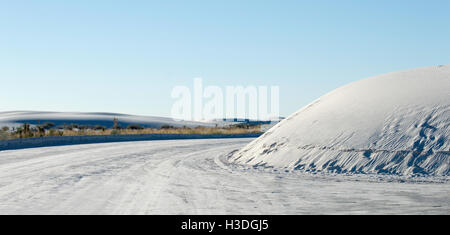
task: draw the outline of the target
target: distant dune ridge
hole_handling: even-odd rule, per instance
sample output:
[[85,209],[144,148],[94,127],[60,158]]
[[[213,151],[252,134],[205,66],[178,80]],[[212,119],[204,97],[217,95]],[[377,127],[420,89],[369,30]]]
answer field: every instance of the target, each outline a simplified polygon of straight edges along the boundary
[[368,173],[406,175],[441,175],[448,176],[450,172],[450,65],[414,69],[381,75],[348,84],[325,95],[290,116],[272,128],[262,136],[231,156],[230,160],[236,163],[257,166],[282,168],[290,170],[294,169],[315,172],[323,171],[339,173]]
[[48,122],[54,123],[57,126],[73,124],[86,125],[92,126],[99,125],[111,128],[114,124],[113,119],[118,118],[118,124],[124,128],[130,125],[140,125],[147,128],[159,128],[164,125],[167,125],[177,127],[182,127],[184,126],[193,128],[198,126],[205,127],[214,127],[217,122],[204,122],[182,121],[176,121],[171,118],[146,116],[141,116],[112,113],[90,113],[68,112],[47,112],[25,111],[14,111],[10,112],[0,112],[0,127],[5,126],[18,126],[26,123],[34,125],[41,124]]

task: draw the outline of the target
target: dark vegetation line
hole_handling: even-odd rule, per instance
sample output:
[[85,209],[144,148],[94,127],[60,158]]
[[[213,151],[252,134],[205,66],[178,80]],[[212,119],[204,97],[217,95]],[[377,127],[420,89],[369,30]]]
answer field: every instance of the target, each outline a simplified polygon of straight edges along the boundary
[[184,126],[185,127],[176,127],[168,125],[164,125],[159,128],[147,128],[141,125],[137,124],[128,125],[127,127],[120,127],[118,118],[114,118],[112,127],[110,128],[100,125],[82,125],[73,123],[67,125],[57,126],[53,123],[49,122],[32,126],[31,124],[25,123],[18,127],[8,128],[10,127],[5,126],[0,129],[0,140],[55,136],[75,136],[98,135],[122,135],[145,134],[203,134],[207,135],[214,134],[236,134],[257,133],[261,133],[261,125],[244,123],[234,124],[222,127],[198,127],[192,128]]

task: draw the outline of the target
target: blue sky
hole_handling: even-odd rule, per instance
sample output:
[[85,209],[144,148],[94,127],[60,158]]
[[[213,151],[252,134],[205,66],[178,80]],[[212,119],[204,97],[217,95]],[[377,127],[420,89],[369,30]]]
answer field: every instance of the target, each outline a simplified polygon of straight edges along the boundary
[[19,1],[0,1],[0,111],[21,110],[115,112],[149,115],[169,116],[173,101],[169,95],[173,87],[179,85],[192,86],[193,78],[202,76],[205,85],[257,85],[280,85],[280,114],[286,116],[322,95],[342,85],[370,76],[405,69],[450,63],[450,1],[334,1],[230,1],[44,1]]

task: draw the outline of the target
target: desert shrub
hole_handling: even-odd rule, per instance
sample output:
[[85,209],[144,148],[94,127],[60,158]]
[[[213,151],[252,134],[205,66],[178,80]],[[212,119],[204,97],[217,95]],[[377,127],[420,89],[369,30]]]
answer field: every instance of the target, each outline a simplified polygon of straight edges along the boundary
[[120,134],[120,131],[118,130],[112,130],[111,133],[111,135],[116,135]]
[[122,129],[120,125],[119,126],[119,122],[118,118],[114,118],[113,121],[113,128],[114,130],[118,130]]
[[17,127],[14,132],[14,134],[20,138],[22,138],[22,135],[23,131],[22,127]]
[[70,131],[74,129],[74,124],[65,125],[64,123],[63,129],[66,130],[70,130]]
[[39,137],[41,137],[45,136],[45,127],[43,125],[39,125],[38,127],[37,125],[33,132],[37,132]]
[[251,124],[247,123],[240,123],[232,125],[229,127],[233,128],[248,129],[252,128],[256,128],[260,125]]
[[33,137],[33,134],[30,125],[28,123],[24,123],[22,126],[16,129],[16,133],[19,137],[20,138],[28,138]]
[[54,125],[56,124],[49,122],[47,122],[43,124],[42,127],[46,130],[48,130],[56,126]]
[[160,129],[175,129],[175,127],[170,125],[163,125],[163,127],[162,125]]
[[95,126],[91,129],[95,130],[99,131],[97,130],[105,131],[106,129],[106,127],[105,126],[97,125]]
[[84,130],[82,131],[90,129],[90,126],[86,125],[78,125],[78,129],[80,130]]
[[134,130],[141,130],[145,128],[137,124],[131,124],[133,125],[129,125],[127,128],[127,129]]
[[57,131],[55,129],[51,129],[50,131],[49,129],[48,136],[57,136]]
[[5,126],[0,129],[4,132],[8,132],[9,131],[9,127],[7,126]]
[[0,140],[5,140],[9,138],[9,134],[5,131],[2,130],[4,129],[0,130]]

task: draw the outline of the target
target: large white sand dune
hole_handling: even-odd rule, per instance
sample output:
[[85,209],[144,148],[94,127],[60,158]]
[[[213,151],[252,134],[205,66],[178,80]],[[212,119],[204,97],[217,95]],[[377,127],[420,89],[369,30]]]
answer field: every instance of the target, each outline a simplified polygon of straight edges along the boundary
[[310,171],[331,171],[341,173],[380,173],[406,175],[420,174],[433,175],[450,175],[450,65],[416,69],[386,74],[355,82],[330,92],[293,114],[231,157],[236,163]]
[[[24,123],[35,125],[39,123],[51,122],[58,126],[61,125],[68,124],[91,125],[89,126],[97,125],[101,125],[109,128],[113,126],[113,119],[117,118],[119,123],[122,127],[126,127],[129,125],[135,124],[153,128],[159,128],[164,125],[167,125],[179,127],[187,126],[188,127],[195,127],[199,126],[206,127],[213,127],[217,124],[214,122],[204,122],[182,121],[177,121],[171,118],[147,116],[141,116],[112,113],[93,113],[71,112],[48,112],[26,111],[13,111],[9,112],[0,112],[0,126],[18,126]],[[223,123],[219,123],[221,126]]]

